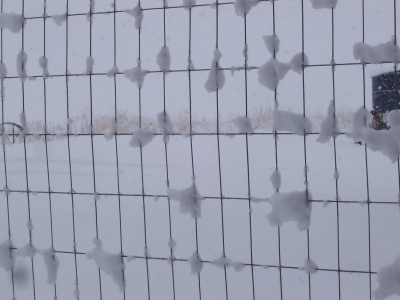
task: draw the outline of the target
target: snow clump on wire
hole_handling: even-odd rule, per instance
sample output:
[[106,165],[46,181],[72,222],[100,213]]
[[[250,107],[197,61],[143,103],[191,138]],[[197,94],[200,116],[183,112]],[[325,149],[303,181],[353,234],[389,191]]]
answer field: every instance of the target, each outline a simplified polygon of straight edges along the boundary
[[313,274],[317,272],[318,267],[316,263],[309,258],[307,258],[304,263],[304,266],[303,266],[298,269],[306,272],[310,274]]
[[400,296],[400,256],[391,264],[378,269],[377,276],[377,280],[379,284],[378,288],[373,292],[373,295],[376,300],[382,300],[395,295]]
[[326,118],[321,122],[320,129],[320,133],[317,142],[324,143],[328,142],[332,136],[333,139],[334,138],[338,135],[340,131],[337,125],[336,119],[335,116],[335,108],[333,104],[333,100],[332,100],[329,105]]
[[179,211],[184,214],[190,214],[192,218],[196,219],[201,217],[201,201],[205,199],[205,198],[201,196],[198,192],[194,182],[193,184],[187,188],[179,190],[180,189],[174,189],[168,188],[168,197],[174,200],[179,201]]
[[354,44],[353,49],[353,54],[355,59],[363,63],[371,63],[376,64],[384,62],[388,62],[399,63],[400,61],[400,50],[399,46],[395,44],[394,40],[388,42],[379,44],[375,46],[369,45],[361,42]]
[[135,18],[135,28],[139,30],[141,28],[143,19],[143,12],[141,8],[139,2],[136,7],[132,9],[129,9],[125,11],[127,13]]
[[133,147],[143,147],[150,143],[153,139],[155,135],[154,134],[152,131],[144,129],[138,128],[132,136],[132,138],[130,141],[130,146]]
[[142,69],[140,65],[138,63],[138,66],[134,68],[125,70],[123,71],[123,75],[131,81],[131,82],[136,83],[138,88],[141,88],[143,84],[145,75],[147,74],[147,71]]
[[312,7],[315,9],[325,9],[323,8],[330,9],[334,9],[336,6],[338,2],[338,0],[311,0]]
[[0,28],[4,29],[8,29],[11,33],[17,33],[21,30],[24,23],[24,19],[22,15],[20,15],[13,13],[0,13]]
[[249,13],[251,9],[259,3],[259,0],[235,0],[234,5],[236,14],[243,17],[244,15]]
[[157,115],[157,123],[160,129],[163,134],[164,135],[163,140],[165,143],[168,143],[169,139],[169,135],[172,135],[173,133],[173,124],[169,116],[166,112],[162,112]]
[[283,225],[283,223],[290,221],[295,221],[299,230],[303,231],[308,229],[310,225],[311,211],[311,204],[306,197],[308,193],[308,198],[312,198],[311,197],[310,193],[306,191],[293,191],[295,192],[284,193],[276,192],[270,197],[269,202],[272,207],[272,211],[266,216],[271,226],[277,226],[279,227]]
[[[279,61],[273,57],[268,61],[262,65],[258,68],[259,82],[262,85],[273,91],[278,87],[279,83],[285,76],[289,70],[291,70],[297,73],[301,74],[304,66],[308,64],[308,57],[303,53],[298,53],[287,63],[283,63]],[[264,36],[264,42],[269,52],[273,55],[279,52],[279,45],[280,41],[277,35],[275,34],[270,36]]]
[[375,152],[377,151],[388,157],[394,164],[400,156],[400,141],[398,138],[400,135],[400,110],[394,110],[389,112],[387,118],[391,128],[388,130],[374,130],[366,125],[370,117],[370,114],[366,108],[360,106],[360,109],[354,114],[352,124],[353,127],[351,132],[346,135],[351,138],[356,142],[364,142],[369,149]]
[[254,133],[254,131],[253,126],[251,121],[248,117],[242,116],[240,116],[231,121],[238,129],[239,133],[246,133],[250,134]]
[[170,69],[170,64],[171,60],[170,51],[168,47],[167,46],[163,46],[157,55],[156,61],[161,71],[168,72]]
[[312,132],[312,123],[310,119],[306,117],[301,114],[298,114],[287,111],[280,110],[276,108],[273,112],[273,131],[287,131],[295,134],[302,135]]
[[187,259],[187,261],[189,264],[191,269],[191,273],[195,275],[199,274],[202,271],[203,267],[203,263],[200,257],[198,252],[194,252],[191,257]]
[[213,92],[222,89],[225,83],[225,76],[223,70],[221,70],[219,63],[220,59],[222,55],[220,51],[217,49],[215,49],[214,54],[214,58],[212,62],[208,78],[204,86],[208,93]]
[[87,253],[86,256],[89,259],[93,259],[100,270],[101,270],[108,275],[112,277],[113,280],[117,285],[122,293],[125,289],[124,276],[123,277],[124,266],[122,258],[120,254],[112,254],[108,253],[102,249],[102,243],[100,239],[95,238],[93,241],[96,247],[92,250]]

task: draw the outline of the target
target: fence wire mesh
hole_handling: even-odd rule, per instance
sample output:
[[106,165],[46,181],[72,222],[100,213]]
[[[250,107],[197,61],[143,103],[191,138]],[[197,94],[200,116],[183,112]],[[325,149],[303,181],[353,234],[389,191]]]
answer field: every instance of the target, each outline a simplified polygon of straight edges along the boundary
[[[398,158],[391,160],[362,141],[359,145],[351,139],[353,115],[359,108],[372,109],[372,89],[370,76],[394,70],[394,100],[397,109],[397,64],[384,59],[378,63],[360,60],[353,55],[353,45],[359,42],[374,45],[391,41],[397,47],[397,0],[358,0],[353,2],[305,0],[256,1],[108,0],[87,1],[77,0],[1,0],[2,18],[23,15],[23,26],[12,30],[12,21],[1,19],[1,108],[2,134],[0,234],[1,299],[219,299],[373,299],[378,286],[377,273],[380,268],[393,262],[400,252],[400,224],[398,206],[400,179]],[[327,143],[319,143],[320,129],[330,102],[333,108],[333,120],[340,128]],[[274,207],[277,196],[284,203],[287,196],[301,198],[293,213]],[[262,67],[268,60],[276,63],[267,83],[259,78]],[[278,106],[296,124],[276,126]],[[213,76],[211,88],[204,85]],[[301,132],[289,132],[293,125]],[[366,128],[370,120],[364,116]],[[304,195],[305,208],[300,202]]]

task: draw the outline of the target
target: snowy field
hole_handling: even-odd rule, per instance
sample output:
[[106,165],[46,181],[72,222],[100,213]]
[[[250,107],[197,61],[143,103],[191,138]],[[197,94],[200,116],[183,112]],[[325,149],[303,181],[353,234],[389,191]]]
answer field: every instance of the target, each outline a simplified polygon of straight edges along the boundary
[[[253,1],[169,0],[147,0],[138,1],[84,0],[3,0],[0,21],[2,45],[0,71],[2,93],[1,120],[22,125],[22,132],[15,142],[5,133],[1,136],[0,168],[0,299],[234,299],[329,300],[400,299],[400,229],[399,198],[400,114],[396,110],[389,115],[391,130],[378,132],[368,127],[368,112],[372,107],[371,76],[393,70],[400,58],[400,51],[396,41],[398,14],[395,0],[356,0]],[[21,13],[27,18],[23,27]]]
[[[145,197],[124,195],[141,195],[140,150],[128,146],[130,137],[118,137],[119,189],[124,196],[118,197],[117,172],[115,143],[100,136],[94,138],[95,181],[93,179],[90,137],[70,137],[70,145],[75,227],[79,290],[82,299],[99,299],[99,275],[97,265],[83,255],[95,247],[92,241],[96,234],[96,215],[93,188],[95,182],[97,192],[102,195],[97,202],[98,234],[107,253],[120,253],[121,245],[125,257],[126,299],[148,299],[147,270],[143,252],[147,241],[148,268],[151,299],[173,299],[172,270],[167,261],[171,254],[168,245],[170,238],[170,219],[172,236],[175,242],[174,282],[176,297],[180,299],[199,299],[198,277],[191,274],[190,264],[185,261],[196,249],[196,234],[195,221],[190,215],[179,212],[179,202],[167,198],[166,170],[164,145],[160,135],[143,148],[143,180]],[[248,264],[240,272],[227,267],[227,289],[230,299],[252,299],[252,271],[254,278],[255,299],[280,299],[279,271],[277,267],[281,258],[284,299],[308,299],[308,273],[299,270],[307,256],[307,231],[299,231],[295,222],[284,223],[280,231],[280,257],[277,228],[270,226],[266,217],[271,211],[270,203],[245,200],[250,190],[251,197],[268,198],[275,192],[268,178],[276,168],[273,136],[249,135],[249,186],[247,169],[245,137],[220,137],[222,188],[220,192],[216,136],[193,136],[195,174],[198,192],[207,199],[201,201],[201,215],[197,223],[198,246],[202,261],[212,261],[218,259],[223,251],[222,238],[224,234],[226,256],[233,261]],[[369,210],[364,202],[367,198],[365,160],[364,148],[342,136],[337,138],[338,190],[340,202],[327,204],[326,200],[335,200],[336,182],[334,178],[333,143],[323,144],[315,143],[315,136],[307,136],[308,183],[313,198],[310,231],[310,258],[322,269],[311,276],[311,296],[316,299],[338,299],[338,273],[323,269],[337,269],[339,257],[341,270],[351,271],[341,273],[341,287],[342,299],[369,299],[369,277],[367,273],[369,269],[369,243],[372,273],[398,256],[400,228],[397,201],[398,188],[397,165],[379,153],[367,151],[370,201]],[[67,139],[48,143],[50,188],[58,193],[51,194],[53,241],[60,264],[57,274],[57,295],[59,299],[71,299],[75,288],[74,255],[66,253],[73,251],[72,203]],[[46,165],[45,144],[41,142],[27,143],[27,160],[31,219],[33,224],[32,243],[39,249],[48,249],[51,245],[51,226]],[[280,136],[278,144],[278,161],[282,179],[281,193],[304,190],[304,174],[303,137]],[[189,138],[178,136],[171,138],[168,144],[168,173],[170,186],[175,189],[190,187],[192,173]],[[18,248],[26,245],[29,241],[27,196],[25,192],[9,194],[10,223],[14,246]],[[226,290],[224,269],[205,262],[200,276],[202,299],[224,299]],[[6,146],[8,186],[23,192],[26,188],[24,154],[23,143]],[[32,299],[31,259],[18,257],[15,267],[28,273],[15,281],[16,299]],[[54,292],[54,287],[46,282],[47,276],[42,257],[37,254],[33,260],[35,271],[35,290],[37,299],[50,299]],[[102,291],[104,299],[122,299],[122,294],[109,276],[101,272]],[[2,290],[6,300],[12,297],[9,272],[1,271]],[[7,206],[3,195],[1,214],[2,240],[7,239]],[[376,275],[372,275],[372,288],[376,288]],[[143,207],[146,212],[146,230],[144,228]],[[220,194],[230,199],[219,200]],[[250,223],[253,238],[250,242]],[[139,258],[130,260],[131,255]],[[339,230],[337,219],[339,209]],[[224,232],[221,226],[223,216]]]

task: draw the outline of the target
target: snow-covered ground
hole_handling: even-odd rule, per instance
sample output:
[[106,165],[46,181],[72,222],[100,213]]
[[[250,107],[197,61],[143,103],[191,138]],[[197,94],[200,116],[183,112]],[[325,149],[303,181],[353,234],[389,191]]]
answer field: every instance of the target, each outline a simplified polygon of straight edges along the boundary
[[[350,271],[369,271],[369,243],[371,247],[371,271],[376,272],[379,268],[392,262],[398,256],[400,227],[399,212],[397,204],[398,186],[397,164],[392,164],[388,158],[379,153],[367,151],[370,204],[370,212],[364,202],[367,198],[365,159],[364,147],[343,136],[337,137],[338,191],[340,202],[327,204],[326,200],[335,200],[336,190],[332,142],[326,144],[316,143],[317,136],[311,135],[306,138],[309,189],[313,197],[310,231],[310,257],[320,269],[338,269],[337,207],[339,212],[340,269]],[[251,264],[250,221],[248,191],[253,198],[269,198],[275,193],[269,178],[275,170],[275,150],[273,136],[253,135],[248,137],[249,145],[250,187],[248,187],[245,136],[220,137],[222,193],[220,189],[216,136],[193,136],[194,168],[198,193],[206,199],[200,201],[201,216],[198,220],[198,246],[201,259],[207,261],[218,259],[222,252],[222,220],[220,194],[228,198],[223,200],[225,255],[234,262]],[[171,209],[171,231],[175,246],[174,278],[177,297],[181,299],[198,299],[198,277],[191,274],[190,266],[186,261],[196,249],[195,221],[189,214],[181,214],[178,201],[167,199],[165,152],[162,136],[156,136],[153,141],[143,148],[143,173],[146,234],[148,256],[165,260],[149,260],[150,291],[153,299],[172,299],[172,272],[167,260],[170,255],[168,202]],[[147,299],[147,275],[144,257],[145,240],[143,198],[139,196],[118,196],[115,141],[99,136],[94,138],[95,185],[98,194],[97,209],[98,234],[105,252],[117,254],[121,250],[120,225],[122,221],[122,248],[125,258],[126,298]],[[51,197],[54,246],[60,263],[57,274],[57,294],[59,299],[71,299],[75,288],[74,255],[60,253],[73,251],[72,201],[67,142],[67,138],[48,143],[50,189],[55,192]],[[96,236],[96,223],[91,144],[90,137],[70,137],[70,146],[76,240],[76,251],[86,254],[96,246],[91,242]],[[278,229],[270,224],[267,216],[271,211],[270,203],[256,200],[250,202],[253,264],[256,299],[280,299],[278,268],[265,266],[279,266]],[[48,192],[45,145],[42,141],[26,143],[31,217],[33,225],[32,244],[39,249],[50,249],[51,243],[49,195],[43,192]],[[289,299],[308,299],[308,274],[299,270],[307,257],[307,232],[298,230],[296,222],[288,222],[281,227],[281,264],[290,268],[282,268],[284,298]],[[303,137],[286,135],[278,139],[278,161],[282,184],[280,192],[304,191],[304,168]],[[119,136],[118,141],[119,193],[126,195],[140,195],[142,191],[140,149],[129,147],[130,136]],[[184,189],[192,184],[192,175],[189,137],[172,136],[167,145],[169,182],[172,189]],[[9,207],[12,241],[16,248],[24,247],[29,241],[27,196],[25,192],[12,192],[9,196]],[[22,142],[6,146],[7,186],[12,190],[26,190],[24,148]],[[98,299],[98,270],[94,261],[88,259],[82,254],[77,254],[80,296],[84,299]],[[202,298],[207,299],[225,299],[224,270],[206,262],[200,274]],[[336,271],[319,270],[311,276],[311,295],[317,299],[338,299],[338,276]],[[252,267],[246,266],[238,273],[232,268],[227,269],[229,299],[252,299]],[[369,297],[369,278],[367,274],[342,272],[341,277],[342,299],[365,299]],[[41,255],[34,257],[36,298],[49,299],[54,292],[52,285],[47,284],[47,274]],[[15,266],[28,273],[15,281],[17,299],[30,299],[32,295],[30,259],[17,257]],[[103,298],[118,299],[123,296],[108,274],[101,273]],[[6,196],[2,195],[1,240],[8,239]],[[12,297],[10,273],[2,270],[2,290],[6,300]],[[376,275],[372,275],[373,290],[376,286]],[[130,261],[130,255],[141,257]],[[121,221],[119,215],[119,202],[121,206]],[[5,185],[3,176],[1,186]]]
[[[68,19],[65,15],[66,0],[46,0],[46,13],[53,18],[43,19],[43,2],[36,0],[3,0],[0,21],[2,43],[0,73],[3,85],[2,122],[14,122],[23,126],[23,132],[15,144],[4,143],[0,157],[0,299],[54,299],[140,299],[371,299],[399,299],[400,216],[399,211],[399,123],[397,113],[390,115],[392,129],[378,132],[364,126],[365,109],[371,109],[371,76],[391,70],[400,59],[400,51],[393,36],[398,33],[393,0],[338,1],[334,0],[223,1],[218,6],[210,0],[169,0],[164,19],[163,0],[142,0],[140,9],[135,1],[126,0],[68,1]],[[118,136],[118,121],[108,120],[109,125],[90,137],[90,128],[77,127],[95,118],[115,114],[146,118],[146,128],[138,130],[139,122]],[[338,128],[351,134],[337,134],[335,111],[357,112],[349,129],[342,113]],[[189,134],[188,118],[178,119],[184,111],[193,113],[193,120],[207,122],[207,126],[193,125],[194,135]],[[256,111],[269,111],[267,126],[253,127]],[[57,134],[46,141],[39,134],[46,132],[40,126],[46,121]],[[312,123],[316,116],[323,116],[321,131]],[[68,123],[78,135],[65,136]],[[179,120],[187,125],[173,131]],[[22,31],[21,11],[27,18]],[[217,116],[222,134],[217,137]],[[244,72],[245,61],[251,69]],[[172,71],[165,76],[159,70]]]

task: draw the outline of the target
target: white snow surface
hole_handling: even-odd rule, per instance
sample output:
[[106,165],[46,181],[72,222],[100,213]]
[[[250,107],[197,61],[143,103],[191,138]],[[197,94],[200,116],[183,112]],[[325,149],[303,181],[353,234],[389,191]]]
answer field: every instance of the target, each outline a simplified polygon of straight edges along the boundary
[[171,60],[170,51],[168,47],[167,46],[163,46],[160,50],[158,54],[157,53],[156,61],[161,71],[162,71],[166,72],[170,70],[170,64]]
[[259,3],[259,0],[235,0],[234,5],[236,14],[243,17],[245,14],[249,13],[251,9]]
[[0,28],[6,29],[10,30],[11,33],[17,33],[21,30],[24,23],[24,18],[20,15],[13,13],[0,13]]
[[138,64],[138,66],[131,69],[128,69],[123,71],[123,75],[127,78],[131,80],[131,82],[136,83],[138,88],[141,88],[143,84],[145,75],[147,74],[147,71],[143,70]]
[[42,255],[46,269],[47,269],[47,283],[50,284],[56,284],[57,278],[57,270],[60,264],[60,263],[53,248],[49,248],[51,249],[39,250],[38,249],[38,253]]
[[85,74],[91,74],[93,72],[94,60],[90,55],[88,58],[87,56],[86,63],[86,69]]
[[204,86],[209,93],[212,92],[222,89],[225,83],[225,77],[224,72],[220,68],[219,62],[222,55],[220,51],[217,49],[215,49],[214,54],[214,58],[211,64],[211,66],[208,78]]
[[269,52],[273,55],[279,52],[280,39],[278,37],[275,33],[272,35],[263,37],[264,41],[265,44]]
[[367,109],[362,107],[353,115],[353,127],[351,132],[346,135],[351,138],[356,142],[364,142],[370,150],[380,152],[389,158],[394,164],[400,156],[400,110],[394,110],[388,113],[387,119],[391,127],[389,130],[375,130],[365,125],[369,120],[370,115]]
[[23,82],[26,80],[27,76],[26,69],[26,65],[28,57],[26,53],[21,49],[17,56],[17,70],[18,78]]
[[316,9],[325,9],[323,8],[330,9],[334,9],[336,6],[338,2],[338,0],[310,0],[313,8]]
[[277,190],[280,188],[281,184],[281,175],[280,173],[276,168],[270,177],[270,180],[274,189]]
[[7,69],[6,65],[2,62],[0,62],[0,79],[4,79],[7,75]]
[[394,295],[400,296],[400,256],[391,264],[378,269],[377,276],[377,280],[379,284],[378,288],[373,292],[373,295],[376,300],[382,300]]
[[130,141],[130,146],[133,147],[138,147],[142,146],[143,147],[150,143],[153,140],[154,136],[155,136],[153,132],[149,130],[138,128],[134,133],[132,136],[132,138]]
[[232,122],[238,129],[239,133],[246,133],[250,134],[254,133],[254,131],[253,126],[251,121],[248,117],[244,116],[240,116],[232,120]]
[[301,114],[297,114],[292,112],[281,110],[275,108],[273,112],[273,131],[287,131],[295,134],[302,135],[312,132],[312,123],[310,119],[306,117]]
[[304,266],[300,267],[299,270],[302,270],[306,272],[311,274],[315,274],[317,271],[318,267],[316,263],[309,258],[306,258],[304,262]]
[[[306,191],[293,191],[295,192],[284,193],[276,192],[270,197],[269,202],[272,207],[272,211],[266,216],[271,226],[282,226],[286,222],[293,221],[297,223],[297,226],[300,231],[306,230],[310,227],[311,209],[311,204],[308,200]],[[308,198],[311,199],[311,195],[308,191]]]
[[157,114],[157,124],[163,134],[164,135],[163,140],[165,143],[168,143],[169,139],[171,134],[173,134],[173,124],[169,116],[166,112],[159,112],[161,113]]
[[183,0],[183,6],[186,7],[184,8],[188,10],[190,6],[191,7],[193,6],[196,5],[196,0]]
[[127,13],[135,18],[135,28],[139,30],[141,28],[143,19],[143,12],[138,2],[137,6],[132,9],[129,9],[125,11]]
[[393,40],[373,46],[360,42],[354,44],[353,49],[353,54],[355,59],[361,61],[359,62],[378,64],[378,63],[387,62],[400,63],[400,50],[399,46],[395,44]]
[[335,114],[335,109],[334,105],[333,100],[331,100],[327,111],[327,115],[325,118],[321,123],[319,136],[317,140],[319,142],[324,143],[328,142],[331,138],[336,138],[336,137],[340,131],[337,124],[336,119],[334,116]]
[[107,70],[106,76],[108,77],[112,77],[117,73],[119,73],[119,69],[118,67],[114,65],[108,72]]
[[228,268],[232,266],[236,272],[242,271],[245,266],[244,264],[239,262],[235,262],[230,259],[222,254],[219,258],[216,259],[211,261],[211,265],[212,264],[220,268],[228,267],[226,268]]
[[168,197],[174,200],[179,201],[179,211],[184,214],[190,214],[192,218],[196,219],[201,217],[201,201],[205,199],[205,198],[201,196],[198,192],[194,182],[193,184],[187,188],[183,189],[176,189],[168,188]]
[[49,76],[48,67],[48,59],[45,57],[43,56],[39,58],[39,66],[42,68],[43,72],[43,74],[42,72],[44,78],[48,77]]
[[124,278],[123,271],[124,273],[124,264],[122,259],[121,254],[114,254],[108,253],[102,249],[102,243],[100,239],[94,239],[93,242],[96,246],[93,250],[89,251],[85,256],[89,259],[93,259],[98,267],[99,267],[101,271],[112,277],[114,282],[116,283],[122,293],[125,289]]
[[203,263],[198,252],[194,252],[191,257],[187,259],[187,261],[190,265],[191,271],[192,274],[196,275],[200,273],[202,271],[203,267]]
[[61,26],[63,22],[65,22],[67,19],[67,15],[65,14],[56,14],[58,15],[53,15],[52,18],[55,23],[59,26]]
[[6,271],[10,271],[13,269],[15,261],[15,259],[11,254],[10,256],[12,244],[9,240],[7,240],[2,243],[0,243],[0,268],[2,268]]

